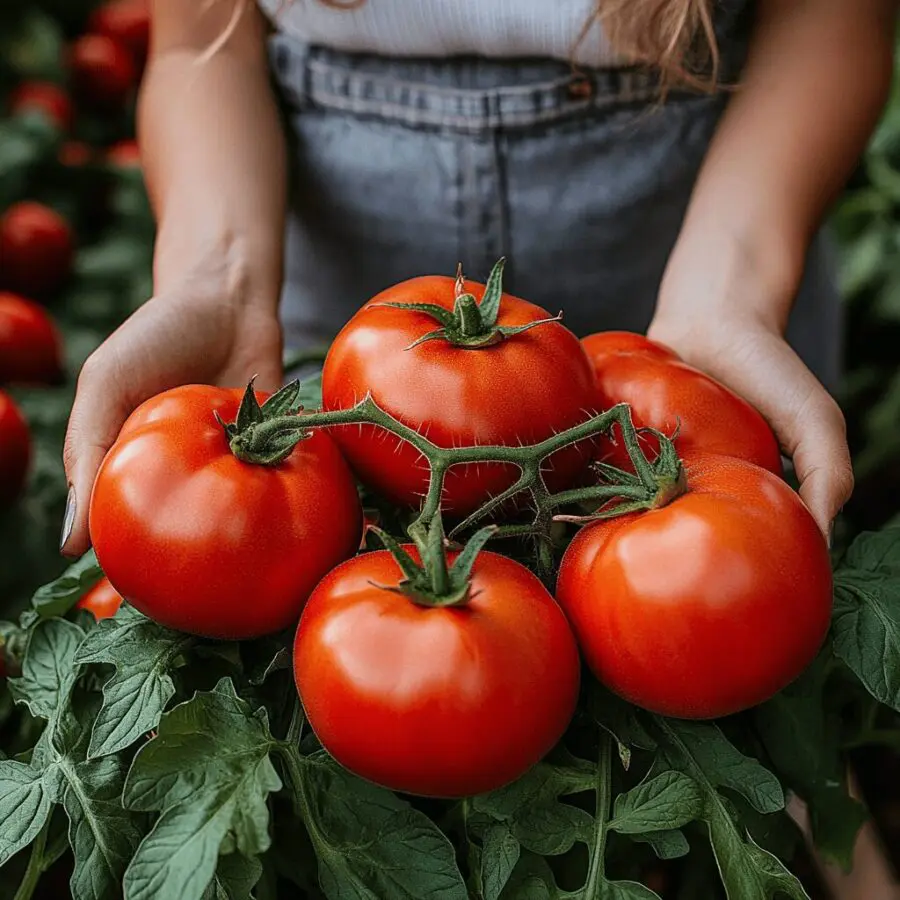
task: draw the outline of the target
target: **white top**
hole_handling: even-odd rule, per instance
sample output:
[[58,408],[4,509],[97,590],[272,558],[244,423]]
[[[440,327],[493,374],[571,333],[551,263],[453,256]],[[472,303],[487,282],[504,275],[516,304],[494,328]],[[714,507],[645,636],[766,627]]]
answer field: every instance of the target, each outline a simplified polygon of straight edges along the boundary
[[367,52],[388,56],[447,57],[457,55],[473,55],[487,57],[547,57],[594,66],[615,63],[615,56],[595,20],[579,44],[580,38],[596,7],[596,0],[367,0],[357,7],[341,9],[316,0],[259,0],[261,6],[277,28],[310,44],[351,52]]

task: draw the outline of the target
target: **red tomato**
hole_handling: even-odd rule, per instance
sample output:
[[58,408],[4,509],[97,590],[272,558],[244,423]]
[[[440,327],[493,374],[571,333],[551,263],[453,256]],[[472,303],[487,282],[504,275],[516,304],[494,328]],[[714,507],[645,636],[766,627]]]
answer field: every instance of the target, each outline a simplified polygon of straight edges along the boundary
[[57,85],[50,82],[33,81],[24,83],[13,92],[10,99],[10,114],[15,115],[26,114],[35,111],[43,113],[62,131],[68,131],[71,127],[73,119],[73,112],[70,100],[65,91]]
[[123,599],[106,577],[102,577],[76,604],[76,609],[85,609],[92,613],[96,620],[100,620],[113,617],[121,606]]
[[59,333],[53,321],[43,307],[14,294],[0,291],[0,383],[49,384],[58,383],[62,377],[61,344]]
[[[428,275],[406,281],[377,295],[356,313],[333,342],[323,370],[323,398],[326,409],[348,408],[369,393],[382,409],[442,447],[532,444],[585,420],[595,405],[590,366],[576,336],[558,322],[541,325],[487,347],[467,349],[436,339],[409,349],[412,343],[438,327],[434,320],[424,313],[383,306],[389,302],[431,303],[449,310],[454,305],[455,279]],[[332,428],[332,433],[362,481],[394,503],[410,508],[420,505],[428,487],[428,464],[412,446],[371,427]],[[515,467],[498,463],[452,467],[444,481],[443,512],[463,516],[514,483],[518,473]],[[587,452],[581,447],[570,447],[554,455],[547,468],[547,482],[553,491],[570,486],[584,470]],[[545,310],[505,293],[500,304],[499,325],[516,326],[549,317]],[[465,289],[480,300],[485,286],[466,281]]]
[[112,112],[122,107],[128,99],[135,86],[137,78],[135,64],[128,50],[118,42],[104,35],[88,34],[77,39],[71,46],[69,62],[73,91],[79,102],[101,111]]
[[135,140],[123,140],[111,146],[108,150],[106,156],[107,162],[114,166],[121,168],[140,168],[141,164],[140,150],[139,146]]
[[642,335],[637,333],[623,331],[610,331],[597,333],[583,338],[582,343],[588,356],[596,366],[597,361],[610,355],[629,354],[639,353],[661,359],[681,360],[679,356],[669,348]]
[[[571,720],[578,694],[580,667],[577,649],[565,617],[539,580],[523,566],[496,553],[482,552],[474,563],[469,604],[459,607],[424,607],[381,586],[397,586],[401,577],[397,563],[386,550],[359,555],[328,574],[313,593],[302,615],[294,646],[294,675],[310,724],[326,749],[344,766],[363,777],[396,790],[427,796],[460,797],[495,789],[519,777],[554,746]],[[415,548],[405,548],[418,560]]]
[[66,220],[51,208],[33,201],[25,201],[12,205],[0,218],[0,279],[4,286],[28,296],[43,296],[58,290],[70,275],[73,257],[73,234]]
[[[707,375],[681,361],[665,347],[639,337],[630,348],[615,337],[610,339],[601,334],[588,337],[583,342],[593,365],[598,389],[597,405],[604,409],[625,401],[631,406],[634,425],[651,427],[670,435],[679,429],[675,445],[681,456],[690,457],[699,454],[718,454],[744,459],[778,474],[782,473],[781,456],[778,442],[763,417],[753,406]],[[629,457],[621,441],[614,445],[604,441],[604,460],[624,468],[631,468]],[[652,453],[659,448],[649,435],[643,437],[645,448]]]
[[148,56],[150,37],[150,10],[148,0],[112,0],[95,9],[89,19],[88,30],[96,34],[103,35],[118,42],[127,48],[131,54],[138,70],[142,69]]
[[175,388],[148,400],[129,417],[99,470],[90,505],[90,534],[100,564],[115,589],[142,613],[167,626],[187,632],[228,639],[244,639],[275,632],[295,623],[310,592],[327,571],[356,552],[362,525],[361,508],[353,477],[333,442],[320,430],[301,442],[284,462],[271,467],[241,462],[231,453],[226,436],[213,414],[234,421],[243,391],[194,385]]
[[31,455],[31,441],[28,426],[21,412],[11,398],[0,390],[0,507],[12,503],[20,494],[25,482]]
[[829,625],[832,600],[831,568],[826,544],[811,515],[790,487],[774,474],[739,459],[709,456],[689,465],[687,493],[660,509],[596,523],[583,529],[569,546],[562,561],[556,595],[573,626],[587,664],[604,684],[636,705],[670,717],[703,718],[727,715],[764,701],[798,676],[818,652]]

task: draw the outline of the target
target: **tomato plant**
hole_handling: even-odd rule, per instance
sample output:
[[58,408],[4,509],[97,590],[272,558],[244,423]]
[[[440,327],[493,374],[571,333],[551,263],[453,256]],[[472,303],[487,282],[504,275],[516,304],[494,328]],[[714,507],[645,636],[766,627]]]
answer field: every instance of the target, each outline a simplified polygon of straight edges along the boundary
[[[719,454],[744,459],[778,474],[782,472],[781,455],[777,440],[761,414],[747,402],[704,373],[682,362],[667,348],[640,336],[621,336],[620,332],[608,336],[601,334],[590,336],[583,342],[594,369],[598,393],[597,403],[602,409],[624,401],[631,406],[635,424],[639,427],[647,426],[671,435],[677,433],[676,446],[682,455],[688,457],[698,454]],[[627,457],[620,444],[605,441],[602,451],[604,460],[618,466],[627,465]],[[652,439],[647,438],[648,447],[653,449]]]
[[576,535],[561,563],[556,596],[572,622],[586,660],[601,682],[638,706],[669,716],[705,718],[727,715],[765,701],[799,675],[818,652],[830,622],[832,589],[830,561],[823,536],[798,496],[777,476],[742,460],[711,456],[694,459],[687,468],[687,492],[657,510],[592,524]]
[[[331,567],[355,553],[362,525],[361,507],[351,474],[332,441],[321,432],[277,447],[281,458],[260,458],[259,464],[237,459],[229,448],[228,435],[219,420],[238,419],[238,428],[263,420],[251,389],[242,407],[240,391],[202,386],[187,386],[171,390],[143,403],[129,418],[101,466],[90,502],[90,535],[100,563],[116,590],[138,609],[162,624],[192,633],[231,638],[248,638],[273,632],[295,623],[313,587]],[[265,413],[281,407],[285,396],[279,393]]]
[[11,95],[9,103],[10,113],[14,115],[25,114],[35,111],[45,114],[63,133],[69,131],[73,121],[73,111],[71,102],[66,92],[58,84],[42,81],[32,81],[21,84]]
[[58,383],[62,376],[61,341],[57,327],[44,308],[15,294],[0,291],[0,383],[52,384]]
[[0,390],[0,507],[7,505],[17,498],[23,488],[31,455],[31,441],[28,426],[22,413],[9,395]]
[[69,49],[69,67],[73,93],[79,102],[89,107],[108,112],[121,108],[134,90],[137,78],[135,63],[127,49],[117,41],[103,34],[87,34],[77,39]]
[[79,599],[75,605],[75,609],[83,609],[89,611],[97,621],[113,617],[123,603],[123,599],[106,577],[103,577]]
[[68,222],[52,209],[38,202],[23,201],[8,208],[0,218],[0,284],[30,297],[41,297],[58,290],[70,275],[73,257],[74,237]]
[[138,144],[135,140],[125,140],[116,143],[107,150],[106,157],[107,162],[113,166],[126,169],[131,168],[139,168],[141,164],[140,151]]
[[[294,673],[308,719],[322,744],[339,762],[363,777],[396,790],[436,797],[466,797],[503,786],[522,775],[553,747],[569,723],[577,700],[580,666],[577,649],[566,619],[544,586],[526,567],[499,554],[477,551],[490,534],[489,529],[476,535],[465,553],[448,557],[426,544],[365,553],[330,571],[313,593],[303,613],[294,644]],[[391,733],[389,743],[382,740],[385,728]]]
[[[494,444],[511,446],[536,442],[585,419],[594,404],[590,366],[574,335],[542,309],[501,291],[502,264],[497,264],[487,285],[437,276],[412,279],[380,293],[355,314],[333,342],[323,369],[323,398],[326,409],[348,408],[369,393],[381,408],[441,447]],[[332,433],[362,481],[394,503],[409,507],[419,506],[428,489],[429,473],[420,453],[406,443],[370,427],[337,429]],[[442,506],[447,513],[465,515],[515,482],[516,468],[498,463],[451,468],[444,483]],[[555,455],[546,468],[546,479],[553,489],[573,483],[584,468],[586,452],[575,446]]]

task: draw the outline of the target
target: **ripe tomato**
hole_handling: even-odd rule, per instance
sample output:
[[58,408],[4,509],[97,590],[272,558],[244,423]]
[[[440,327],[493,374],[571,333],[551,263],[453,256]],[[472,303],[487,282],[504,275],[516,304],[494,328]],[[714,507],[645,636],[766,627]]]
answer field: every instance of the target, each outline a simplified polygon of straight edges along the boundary
[[0,383],[49,384],[58,383],[62,377],[61,342],[58,330],[49,315],[41,306],[14,294],[0,291]]
[[70,275],[73,257],[73,234],[65,219],[49,207],[33,201],[24,201],[9,207],[0,219],[0,282],[6,287],[28,296],[43,296],[57,290]]
[[122,597],[113,587],[107,578],[103,577],[85,594],[76,603],[76,609],[85,609],[92,613],[96,620],[100,620],[113,617],[120,607],[123,601]]
[[613,355],[639,353],[661,359],[680,360],[679,356],[669,348],[638,333],[619,331],[598,332],[582,339],[583,346],[589,358],[596,366],[597,361]]
[[353,478],[333,442],[321,431],[302,441],[280,465],[266,466],[241,462],[231,453],[224,430],[214,417],[234,421],[243,391],[193,385],[172,389],[146,401],[129,417],[99,470],[90,505],[90,534],[101,566],[115,589],[145,615],[169,627],[198,634],[229,639],[250,638],[280,630],[296,622],[305,601],[321,576],[357,551],[363,516]]
[[[563,613],[537,578],[523,566],[496,553],[482,552],[475,561],[468,604],[456,607],[425,607],[384,588],[399,585],[400,568],[388,551],[375,551],[351,559],[327,575],[313,593],[301,618],[294,645],[294,675],[310,724],[326,749],[344,766],[363,777],[396,790],[427,796],[458,797],[495,789],[521,776],[556,744],[572,717],[578,693],[580,666],[576,645]],[[414,547],[405,548],[418,561]]]
[[[369,393],[381,408],[443,448],[486,444],[511,446],[537,442],[586,419],[595,405],[590,366],[576,336],[558,322],[543,324],[489,346],[474,349],[457,346],[441,339],[410,346],[437,327],[427,313],[389,307],[385,303],[426,303],[453,310],[457,283],[451,277],[429,276],[408,280],[377,295],[355,314],[333,342],[323,370],[323,398],[326,409],[348,408]],[[428,465],[413,447],[373,427],[336,427],[332,432],[360,479],[395,504],[413,508],[420,505],[428,487]],[[518,473],[513,465],[481,464],[452,467],[446,477],[442,502],[443,512],[463,516],[514,483]],[[553,455],[545,475],[552,491],[570,486],[584,470],[587,451],[576,445]],[[498,325],[511,328],[549,317],[544,310],[514,296],[502,294]],[[467,281],[464,289],[480,300],[485,286]]]
[[[634,425],[651,427],[670,435],[679,429],[675,445],[681,456],[690,457],[699,454],[719,454],[743,459],[778,474],[782,473],[781,455],[778,443],[767,423],[753,406],[702,372],[682,362],[667,348],[636,335],[623,338],[614,333],[610,336],[598,334],[584,339],[583,343],[594,368],[598,392],[597,405],[605,409],[623,401],[631,405]],[[632,468],[627,452],[621,442],[613,444],[605,440],[601,443],[604,460],[623,468]],[[644,447],[652,453],[659,448],[651,436],[642,436]]]
[[29,429],[23,415],[10,397],[0,390],[0,507],[10,504],[18,497],[24,485],[31,454],[31,442]]
[[50,82],[34,81],[21,84],[10,96],[10,115],[26,114],[35,111],[45,114],[61,131],[68,131],[71,127],[73,119],[72,105],[66,92],[56,84]]
[[95,9],[89,19],[88,30],[93,33],[106,36],[120,43],[128,49],[139,72],[143,67],[148,55],[150,38],[150,10],[148,0],[112,0]]
[[134,62],[128,50],[117,41],[104,35],[88,34],[77,39],[71,46],[69,62],[73,92],[78,100],[85,105],[100,111],[113,112],[121,108],[126,102],[135,86],[137,76]]
[[742,460],[712,456],[694,461],[688,468],[688,492],[660,509],[595,523],[583,529],[569,546],[562,561],[556,595],[573,626],[587,664],[605,685],[635,704],[666,716],[705,718],[730,714],[764,701],[797,677],[815,656],[828,630],[832,600],[831,568],[825,541],[801,500],[781,478]]
[[140,150],[139,146],[135,140],[123,140],[111,146],[107,151],[106,156],[107,162],[116,167],[121,168],[140,168],[141,164]]

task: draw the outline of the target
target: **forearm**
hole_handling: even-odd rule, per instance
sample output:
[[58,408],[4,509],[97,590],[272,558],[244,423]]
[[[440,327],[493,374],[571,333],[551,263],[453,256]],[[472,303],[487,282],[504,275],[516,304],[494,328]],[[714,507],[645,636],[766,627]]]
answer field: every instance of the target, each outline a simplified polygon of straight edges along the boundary
[[[782,0],[763,0],[745,72],[726,110],[701,171],[679,240],[673,253],[660,298],[660,315],[669,315],[669,304],[683,305],[687,292],[705,304],[742,303],[744,313],[755,315],[771,327],[784,328],[803,268],[806,251],[827,207],[847,179],[873,128],[890,87],[895,0],[812,0],[787,3]],[[717,312],[708,308],[699,312],[704,316]]]
[[[196,258],[220,259],[224,274],[236,287],[268,303],[276,303],[280,281],[286,191],[284,139],[265,64],[262,27],[253,4],[247,4],[236,26],[230,19],[231,3],[199,4],[192,0],[157,0],[153,55],[143,84],[139,108],[139,127],[148,191],[159,225],[154,270],[157,293],[189,272]],[[189,3],[198,11],[189,33],[171,26],[173,7],[183,20],[183,3]],[[211,20],[203,9],[221,7]],[[229,37],[220,47],[214,44],[223,34]]]

